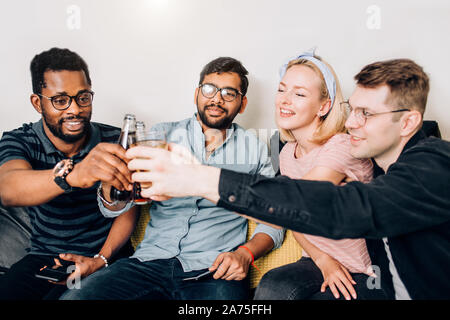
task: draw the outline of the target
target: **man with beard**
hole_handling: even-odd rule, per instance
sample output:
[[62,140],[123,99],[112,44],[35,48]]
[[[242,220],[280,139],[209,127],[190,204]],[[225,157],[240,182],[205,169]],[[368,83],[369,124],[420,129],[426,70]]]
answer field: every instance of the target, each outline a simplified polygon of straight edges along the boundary
[[[151,220],[147,225],[144,238],[132,257],[119,260],[115,264],[92,275],[82,281],[80,290],[67,291],[61,299],[183,299],[217,299],[224,300],[248,298],[249,287],[246,278],[250,266],[256,258],[281,245],[284,231],[263,225],[258,225],[251,239],[246,243],[247,220],[228,210],[219,208],[209,201],[200,197],[186,197],[153,202],[150,209]],[[206,164],[252,174],[274,175],[268,155],[267,146],[232,121],[238,113],[243,113],[247,104],[246,94],[248,85],[247,70],[234,58],[222,57],[209,62],[201,72],[199,85],[195,91],[195,101],[198,113],[182,121],[158,124],[153,129],[166,131],[168,141],[184,145]],[[110,207],[108,193],[104,191],[102,211],[107,217],[115,217],[129,210],[130,204],[124,208]]]
[[30,98],[32,105],[42,116],[41,120],[4,133],[0,143],[0,192],[2,204],[6,207],[25,207],[29,210],[32,229],[29,253],[12,266],[7,273],[0,278],[0,299],[56,299],[66,288],[66,281],[56,284],[34,276],[41,268],[61,265],[64,260],[75,262],[77,271],[69,277],[67,284],[75,282],[77,277],[84,277],[108,265],[112,257],[122,249],[134,227],[135,221],[135,210],[131,210],[116,219],[106,219],[98,210],[96,189],[100,181],[113,185],[119,189],[130,189],[130,173],[123,161],[125,150],[115,143],[120,133],[118,128],[90,121],[94,93],[91,89],[91,81],[87,65],[79,55],[66,49],[53,48],[35,56],[30,64],[33,92]]

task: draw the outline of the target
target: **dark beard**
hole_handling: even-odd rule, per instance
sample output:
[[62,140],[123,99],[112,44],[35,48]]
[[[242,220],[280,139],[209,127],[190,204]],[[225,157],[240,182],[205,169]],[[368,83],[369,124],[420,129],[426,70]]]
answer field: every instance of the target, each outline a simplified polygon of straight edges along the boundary
[[[90,133],[90,116],[85,118],[86,117],[69,117],[60,119],[56,125],[51,124],[47,119],[47,116],[43,110],[42,113],[43,119],[52,134],[56,137],[67,143],[72,143],[76,142],[80,140]],[[83,131],[78,134],[74,135],[67,135],[62,132],[62,125],[65,120],[76,120],[84,122]]]
[[[199,116],[203,124],[208,127],[214,129],[228,129],[231,125],[233,121],[240,109],[240,107],[236,112],[236,113],[232,115],[228,115],[228,111],[221,107],[217,105],[209,105],[204,107],[203,111],[200,111],[198,107],[197,106]],[[206,116],[205,112],[208,107],[214,107],[212,106],[219,108],[224,111],[226,116],[221,119],[220,121],[216,122],[211,122],[209,121],[207,116]]]

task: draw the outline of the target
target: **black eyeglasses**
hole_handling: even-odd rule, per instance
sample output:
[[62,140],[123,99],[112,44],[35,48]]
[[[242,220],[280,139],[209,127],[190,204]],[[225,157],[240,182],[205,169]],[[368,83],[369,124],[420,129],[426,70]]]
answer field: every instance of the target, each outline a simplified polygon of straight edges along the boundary
[[216,86],[208,83],[199,85],[202,95],[207,98],[211,99],[220,91],[221,96],[225,101],[230,102],[234,100],[235,100],[238,95],[243,95],[241,92],[236,89],[232,88],[217,88]]
[[53,97],[48,97],[39,93],[38,95],[51,101],[54,108],[58,110],[65,110],[69,108],[71,104],[73,99],[74,99],[78,106],[83,107],[87,107],[91,105],[93,100],[94,92],[86,90],[81,92],[74,96],[70,96],[66,94],[51,96]]
[[343,105],[347,108],[349,112],[349,117],[351,113],[353,113],[357,122],[359,126],[364,126],[366,123],[368,118],[379,115],[391,113],[403,112],[410,111],[410,109],[404,108],[390,111],[375,113],[368,112],[365,108],[354,108],[350,105],[348,101],[340,102],[342,106]]

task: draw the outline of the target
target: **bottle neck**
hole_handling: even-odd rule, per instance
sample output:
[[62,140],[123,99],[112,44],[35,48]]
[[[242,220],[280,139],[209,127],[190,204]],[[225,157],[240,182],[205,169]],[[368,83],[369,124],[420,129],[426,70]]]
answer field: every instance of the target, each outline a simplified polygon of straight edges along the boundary
[[124,123],[118,143],[119,144],[125,149],[128,149],[134,142],[135,144],[135,121],[131,119],[125,119]]

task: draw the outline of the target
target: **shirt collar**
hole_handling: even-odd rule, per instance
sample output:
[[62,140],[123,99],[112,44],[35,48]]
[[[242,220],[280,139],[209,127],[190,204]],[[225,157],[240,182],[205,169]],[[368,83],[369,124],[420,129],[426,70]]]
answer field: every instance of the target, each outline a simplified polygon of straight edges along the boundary
[[401,153],[402,154],[407,150],[416,145],[417,143],[426,138],[426,135],[422,129],[419,130],[419,131],[414,134],[404,147]]
[[[64,158],[64,154],[55,147],[46,134],[43,127],[43,120],[41,119],[37,122],[33,123],[32,127],[41,141],[46,154],[52,154],[56,153],[62,155]],[[73,157],[80,157],[82,158],[94,148],[101,140],[100,131],[98,127],[93,125],[93,123],[90,123],[90,129],[88,133],[88,139],[79,153]]]

